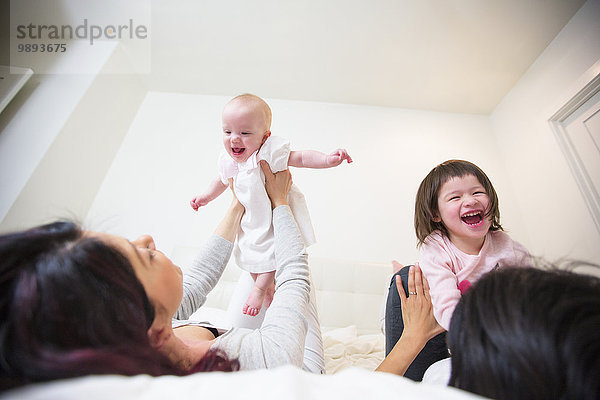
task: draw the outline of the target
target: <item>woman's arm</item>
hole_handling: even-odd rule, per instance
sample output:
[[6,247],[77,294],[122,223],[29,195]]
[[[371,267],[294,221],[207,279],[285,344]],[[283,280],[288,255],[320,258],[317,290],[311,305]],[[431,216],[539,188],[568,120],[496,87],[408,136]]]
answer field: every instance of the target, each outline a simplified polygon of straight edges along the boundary
[[260,332],[263,345],[264,356],[270,367],[286,364],[302,365],[305,341],[307,330],[305,311],[308,304],[310,291],[310,283],[307,254],[300,232],[287,201],[287,196],[292,184],[292,179],[289,170],[282,171],[276,174],[272,174],[268,164],[263,161],[260,166],[265,174],[265,187],[271,201],[273,210],[274,246],[276,263],[278,267],[275,275],[276,289],[274,298],[266,314]]
[[295,220],[288,205],[283,204],[276,207],[273,211],[273,222],[275,241],[275,257],[278,268],[275,277],[276,290],[272,303],[266,312],[265,317],[260,329],[261,346],[268,369],[279,365],[290,364],[302,367],[304,355],[304,345],[307,333],[306,311],[310,297],[310,279],[308,265],[308,258],[305,247]]
[[377,367],[376,371],[392,373],[402,376],[416,357],[430,339],[443,331],[433,316],[433,309],[429,292],[428,282],[423,276],[418,265],[410,268],[408,280],[409,296],[406,298],[399,276],[396,276],[396,285],[401,302],[402,315],[404,324],[404,330],[400,338],[383,362]]
[[214,235],[222,237],[230,242],[234,242],[236,236],[239,229],[241,219],[244,213],[244,208],[238,200],[234,193],[232,202],[225,216],[214,231]]
[[300,367],[303,361],[304,343],[307,332],[307,322],[304,314],[309,300],[310,284],[306,251],[298,228],[287,202],[287,195],[292,184],[291,174],[286,170],[273,174],[265,161],[261,161],[261,167],[265,175],[265,187],[269,196],[273,210],[273,221],[275,245],[275,255],[277,266],[276,279],[276,289],[273,301],[267,310],[260,330],[234,329],[218,338],[214,346],[222,350],[231,358],[238,358],[242,369],[273,368],[281,365],[292,364]]
[[208,294],[218,282],[229,260],[233,247],[234,242],[244,210],[244,209],[235,196],[226,214],[211,236],[204,245],[194,260],[189,272],[184,275],[183,286],[183,296],[181,304],[174,318],[179,319],[188,319],[206,300]]

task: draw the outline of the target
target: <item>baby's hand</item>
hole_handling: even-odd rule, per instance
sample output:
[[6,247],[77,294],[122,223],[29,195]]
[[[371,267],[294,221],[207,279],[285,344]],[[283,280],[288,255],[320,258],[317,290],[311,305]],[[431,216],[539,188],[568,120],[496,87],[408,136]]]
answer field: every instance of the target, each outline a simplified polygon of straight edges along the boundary
[[209,201],[205,195],[199,195],[195,197],[190,201],[190,203],[191,207],[196,211],[198,211],[199,207],[204,206],[209,203]]
[[350,163],[354,162],[345,149],[337,149],[331,153],[327,158],[327,162],[328,166],[333,167],[340,165],[345,159],[348,163]]

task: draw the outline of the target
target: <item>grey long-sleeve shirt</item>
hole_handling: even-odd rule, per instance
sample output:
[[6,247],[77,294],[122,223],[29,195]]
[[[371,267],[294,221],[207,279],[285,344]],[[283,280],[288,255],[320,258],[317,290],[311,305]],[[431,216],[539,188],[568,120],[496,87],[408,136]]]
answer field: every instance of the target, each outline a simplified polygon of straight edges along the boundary
[[[275,257],[278,267],[275,278],[276,288],[274,299],[266,313],[262,326],[258,329],[233,328],[219,337],[211,348],[221,350],[230,358],[239,360],[241,369],[273,368],[285,364],[290,364],[301,367],[303,362],[304,343],[307,331],[305,312],[309,299],[310,283],[307,256],[301,236],[289,206],[279,206],[273,212],[273,219],[275,243]],[[177,319],[186,319],[204,303],[208,294],[215,286],[222,274],[231,254],[233,244],[218,236],[211,236],[195,260],[189,273],[184,276],[184,291],[181,305],[175,317]]]

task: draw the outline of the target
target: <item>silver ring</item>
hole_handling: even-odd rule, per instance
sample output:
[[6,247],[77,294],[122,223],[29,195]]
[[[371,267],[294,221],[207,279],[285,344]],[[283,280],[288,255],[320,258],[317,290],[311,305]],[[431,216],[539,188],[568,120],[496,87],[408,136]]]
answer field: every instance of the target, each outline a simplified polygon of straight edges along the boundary
[[417,292],[409,292],[409,295],[417,295]]

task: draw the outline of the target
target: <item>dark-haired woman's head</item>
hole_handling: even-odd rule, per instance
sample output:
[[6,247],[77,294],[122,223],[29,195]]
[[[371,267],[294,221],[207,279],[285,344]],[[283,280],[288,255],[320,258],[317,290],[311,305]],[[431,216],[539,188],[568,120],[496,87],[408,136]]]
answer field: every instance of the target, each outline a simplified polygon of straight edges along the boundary
[[531,268],[511,268],[493,271],[482,278],[462,297],[453,315],[448,336],[448,344],[452,354],[452,369],[450,385],[495,399],[597,399],[600,394],[600,308],[600,279],[563,270],[543,270]]
[[72,222],[57,222],[24,231],[0,236],[0,367],[2,387],[30,382],[104,373],[131,375],[143,373],[152,375],[171,374],[183,374],[164,356],[153,347],[148,332],[158,317],[169,321],[182,299],[182,271],[155,248],[151,237],[143,236],[133,242],[109,234],[86,232]]

